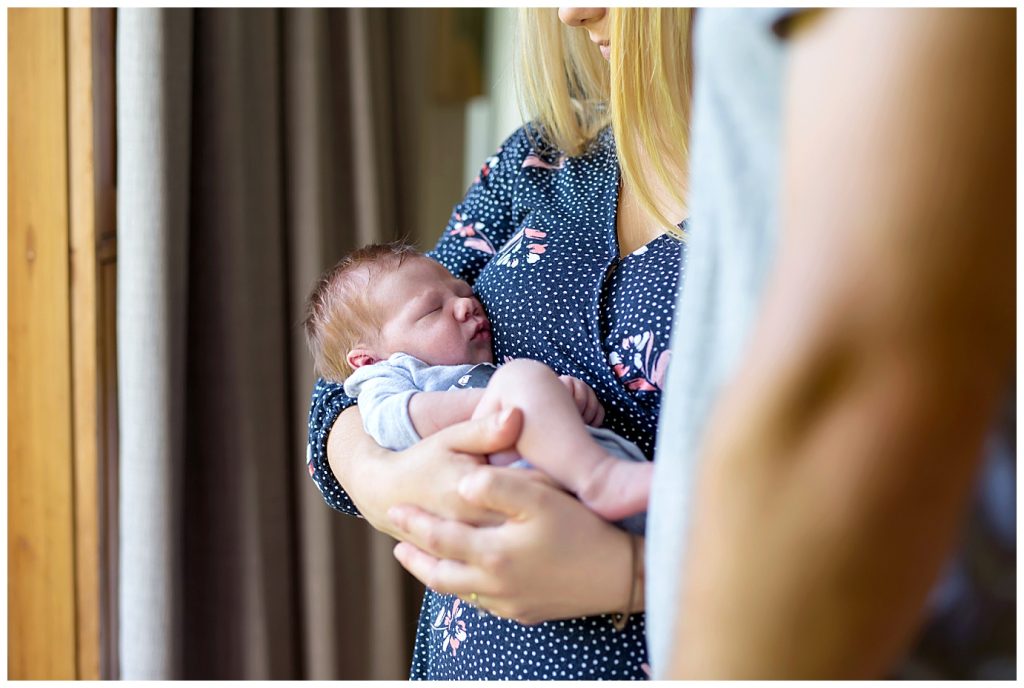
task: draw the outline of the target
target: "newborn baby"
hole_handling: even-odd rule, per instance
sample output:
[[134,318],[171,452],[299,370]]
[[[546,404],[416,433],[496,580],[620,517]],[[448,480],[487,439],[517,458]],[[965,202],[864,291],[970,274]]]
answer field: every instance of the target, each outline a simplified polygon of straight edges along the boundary
[[358,398],[365,430],[383,447],[399,451],[451,424],[513,407],[522,409],[524,424],[513,455],[491,455],[490,462],[504,466],[526,457],[602,517],[615,522],[634,515],[621,525],[634,532],[642,532],[653,466],[636,446],[607,429],[599,428],[605,413],[591,387],[574,377],[557,375],[544,364],[526,359],[513,360],[497,368],[493,364],[491,324],[468,284],[452,276],[444,267],[404,244],[369,245],[352,253],[323,275],[309,298],[304,330],[319,374],[327,380],[344,381],[346,394]]

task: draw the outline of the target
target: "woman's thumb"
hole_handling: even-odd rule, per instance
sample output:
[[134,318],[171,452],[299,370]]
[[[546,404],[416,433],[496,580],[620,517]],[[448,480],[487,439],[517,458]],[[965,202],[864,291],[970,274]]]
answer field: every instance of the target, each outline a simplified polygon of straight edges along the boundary
[[473,419],[448,427],[432,437],[447,446],[450,451],[483,455],[495,453],[513,448],[519,437],[522,427],[522,413],[519,409],[511,408],[494,414]]
[[490,423],[482,439],[488,446],[479,453],[492,453],[512,449],[519,438],[522,429],[523,415],[518,408],[507,408],[490,417]]

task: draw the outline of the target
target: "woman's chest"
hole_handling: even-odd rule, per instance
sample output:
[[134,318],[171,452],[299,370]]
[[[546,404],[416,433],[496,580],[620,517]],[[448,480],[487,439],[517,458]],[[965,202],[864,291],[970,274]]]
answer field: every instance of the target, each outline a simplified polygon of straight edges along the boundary
[[496,251],[474,284],[493,324],[496,363],[524,357],[544,362],[560,374],[570,374],[591,385],[606,408],[608,426],[637,441],[646,452],[660,402],[661,385],[670,355],[669,342],[685,246],[673,236],[661,235],[621,258],[617,227],[619,170],[610,148],[583,159],[539,161],[528,156],[513,195],[511,237]]
[[513,216],[515,224],[512,234],[483,269],[475,285],[495,325],[496,347],[499,358],[504,354],[535,357],[547,351],[590,346],[613,351],[612,338],[641,335],[649,331],[655,339],[667,339],[678,288],[684,245],[669,234],[658,236],[621,258],[617,225],[618,171],[614,159],[597,156],[584,164],[573,161],[562,163],[565,169],[531,168],[516,191]]
[[525,216],[523,226],[484,269],[475,285],[493,324],[496,362],[525,357],[548,363],[557,373],[574,375],[590,385],[608,409],[610,422],[657,414],[663,377],[670,357],[669,342],[684,253],[684,244],[665,234],[621,259],[613,242],[609,246],[601,228],[571,226],[558,216],[535,213]]

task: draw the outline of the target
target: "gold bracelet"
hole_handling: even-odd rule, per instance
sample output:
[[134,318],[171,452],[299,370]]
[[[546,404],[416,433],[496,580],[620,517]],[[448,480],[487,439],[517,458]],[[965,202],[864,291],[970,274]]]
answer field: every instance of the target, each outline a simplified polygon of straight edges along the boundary
[[624,631],[630,617],[635,599],[636,587],[636,580],[639,574],[640,567],[639,544],[639,537],[634,535],[629,535],[632,562],[631,567],[631,575],[629,585],[628,601],[623,612],[613,614],[612,619],[613,626],[616,631]]

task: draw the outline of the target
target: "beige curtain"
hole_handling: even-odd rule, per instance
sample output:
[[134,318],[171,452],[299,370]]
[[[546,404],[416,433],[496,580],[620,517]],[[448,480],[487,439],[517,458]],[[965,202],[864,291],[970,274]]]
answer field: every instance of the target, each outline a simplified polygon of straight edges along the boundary
[[304,470],[306,418],[313,375],[299,327],[304,296],[321,270],[357,244],[401,235],[407,222],[396,200],[410,182],[400,177],[392,62],[393,12],[385,10],[179,10],[127,9],[118,11],[117,64],[118,156],[118,326],[121,470],[120,501],[120,679],[318,679],[405,678],[421,589],[391,558],[391,543],[360,521],[328,510]]

